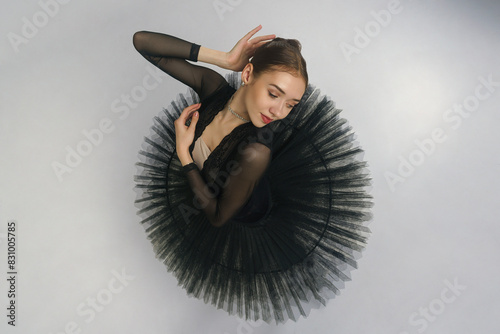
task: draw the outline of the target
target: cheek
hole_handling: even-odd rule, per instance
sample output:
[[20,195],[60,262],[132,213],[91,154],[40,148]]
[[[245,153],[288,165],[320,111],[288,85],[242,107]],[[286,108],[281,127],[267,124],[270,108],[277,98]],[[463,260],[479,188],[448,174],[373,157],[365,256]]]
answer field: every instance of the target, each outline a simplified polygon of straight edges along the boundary
[[255,113],[260,113],[264,108],[264,110],[269,108],[269,101],[265,98],[267,97],[266,93],[265,93],[258,91],[254,91],[247,97],[249,97],[248,104],[249,109],[253,111]]
[[269,98],[267,90],[263,90],[259,95],[257,101],[256,99],[257,105],[260,109],[266,109],[266,110],[270,108],[271,104],[270,98]]

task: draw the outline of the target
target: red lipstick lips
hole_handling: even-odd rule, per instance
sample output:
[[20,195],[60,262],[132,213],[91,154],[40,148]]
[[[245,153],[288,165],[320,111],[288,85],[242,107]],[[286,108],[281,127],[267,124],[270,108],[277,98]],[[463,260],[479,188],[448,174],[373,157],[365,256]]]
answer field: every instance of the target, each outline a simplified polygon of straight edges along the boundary
[[261,113],[261,116],[263,120],[263,122],[267,124],[271,122],[273,120],[267,117]]

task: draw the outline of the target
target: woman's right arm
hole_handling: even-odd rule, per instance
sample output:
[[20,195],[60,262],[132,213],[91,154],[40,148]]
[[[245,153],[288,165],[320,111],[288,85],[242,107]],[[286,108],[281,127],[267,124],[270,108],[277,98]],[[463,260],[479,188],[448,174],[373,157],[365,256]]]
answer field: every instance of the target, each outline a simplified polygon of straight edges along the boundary
[[226,53],[209,49],[173,36],[161,33],[146,31],[139,31],[134,34],[133,39],[134,46],[139,53],[150,62],[174,78],[191,87],[199,95],[202,100],[216,90],[222,85],[226,83],[225,79],[218,73],[208,68],[191,64],[187,60],[197,62],[198,60],[213,64],[225,68]]
[[224,52],[215,50],[189,42],[167,34],[145,31],[136,32],[133,37],[133,43],[137,51],[141,53],[148,61],[176,79],[191,87],[195,90],[202,100],[223,85],[226,81],[220,74],[208,68],[194,65],[185,60],[199,61],[215,65],[228,70],[237,71],[241,71],[248,62],[258,47],[276,37],[274,34],[257,37],[250,39],[254,34],[262,28],[260,25],[253,29],[237,42],[230,52]]

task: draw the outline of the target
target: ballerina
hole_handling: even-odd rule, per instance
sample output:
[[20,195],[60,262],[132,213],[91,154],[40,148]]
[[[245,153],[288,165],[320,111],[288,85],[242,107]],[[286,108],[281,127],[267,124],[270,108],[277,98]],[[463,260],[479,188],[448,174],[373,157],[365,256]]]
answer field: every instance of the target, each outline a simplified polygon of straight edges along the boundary
[[[369,229],[362,224],[371,217],[365,209],[371,206],[370,197],[363,188],[369,184],[369,178],[361,170],[367,164],[354,158],[363,151],[353,145],[350,130],[338,116],[339,112],[328,99],[320,98],[317,90],[309,85],[305,59],[301,56],[301,42],[269,35],[252,38],[261,28],[260,24],[248,33],[228,52],[217,51],[162,33],[141,31],[134,34],[133,42],[136,49],[150,62],[192,89],[191,98],[181,97],[165,115],[166,119],[156,118],[155,139],[146,138],[147,148],[141,152],[144,161],[138,164],[144,169],[136,178],[138,188],[142,190],[137,203],[157,255],[189,293],[228,311],[247,319],[283,322],[286,317],[296,320],[297,312],[306,317],[305,306],[312,298],[324,304],[333,296],[326,291],[338,293],[340,285],[332,282],[331,277],[340,282],[349,279],[346,266],[356,267],[355,253],[362,250]],[[206,62],[234,72],[228,81],[214,70],[192,64],[185,60]],[[240,71],[240,81],[233,80]]]

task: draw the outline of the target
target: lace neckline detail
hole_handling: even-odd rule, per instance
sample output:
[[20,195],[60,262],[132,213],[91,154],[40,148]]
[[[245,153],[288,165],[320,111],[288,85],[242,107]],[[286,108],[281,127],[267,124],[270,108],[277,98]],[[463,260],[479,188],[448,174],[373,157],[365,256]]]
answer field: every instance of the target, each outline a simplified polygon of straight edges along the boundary
[[[239,125],[232,130],[229,134],[227,134],[213,150],[210,150],[204,141],[201,134],[200,135],[199,137],[207,147],[210,152],[205,162],[207,162],[212,159],[213,159],[216,153],[218,154],[219,152],[226,143],[226,142],[230,140],[233,135],[238,132],[240,128],[244,126],[248,126],[248,124],[252,124],[253,125],[252,123],[244,123],[240,125]],[[206,127],[206,126],[211,123],[208,123],[203,127],[202,132],[203,133]],[[206,165],[204,163],[203,170]]]
[[[207,126],[211,123],[217,114],[224,109],[224,107],[236,90],[228,84],[226,84],[219,89],[212,97],[219,95],[220,97],[216,97],[216,100],[219,99],[220,103],[216,108],[209,110],[205,110],[209,112],[204,115],[203,119],[200,119],[198,124],[199,128],[196,132],[198,132],[196,139],[201,138],[203,141],[202,135]],[[234,135],[249,126],[254,126],[252,122],[247,123],[243,123],[235,127],[230,133],[225,136],[215,148],[211,151],[206,160],[203,166],[202,170],[206,169],[206,166],[212,165],[212,160],[221,160],[225,150],[223,148],[228,145],[225,144],[231,140]]]

